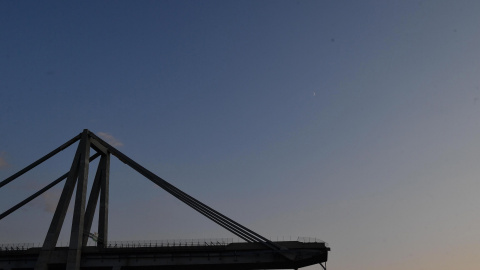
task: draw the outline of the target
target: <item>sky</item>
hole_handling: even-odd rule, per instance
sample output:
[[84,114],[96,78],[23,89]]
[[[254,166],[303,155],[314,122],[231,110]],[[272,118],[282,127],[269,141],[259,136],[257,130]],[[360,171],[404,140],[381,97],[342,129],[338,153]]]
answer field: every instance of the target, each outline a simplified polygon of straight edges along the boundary
[[[199,200],[271,240],[315,237],[326,241],[331,248],[327,265],[331,270],[477,269],[480,264],[480,182],[480,75],[480,2],[473,0],[445,1],[441,0],[369,1],[88,1],[74,2],[48,1],[0,1],[0,181],[8,177],[87,129],[102,137],[137,162]],[[109,240],[146,240],[236,237],[180,202],[113,157],[111,167]],[[0,221],[0,243],[42,243],[63,185],[59,185],[4,219]],[[76,144],[0,190],[0,212],[4,211],[68,171],[75,151]],[[70,211],[58,242],[68,242]],[[92,177],[97,163],[93,162],[89,171]],[[322,269],[317,265],[305,269]]]

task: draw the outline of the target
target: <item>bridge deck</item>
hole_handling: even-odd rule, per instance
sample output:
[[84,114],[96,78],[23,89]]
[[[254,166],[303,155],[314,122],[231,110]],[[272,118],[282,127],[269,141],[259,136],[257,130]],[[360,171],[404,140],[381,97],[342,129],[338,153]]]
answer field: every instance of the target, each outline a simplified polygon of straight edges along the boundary
[[[81,269],[109,270],[151,270],[159,268],[180,270],[193,269],[233,269],[237,270],[258,269],[295,269],[319,263],[326,262],[329,249],[324,243],[303,243],[296,241],[276,242],[289,250],[277,252],[270,250],[262,245],[254,243],[233,243],[226,245],[196,246],[158,247],[138,247],[108,248],[86,247],[82,249]],[[0,269],[7,270],[24,270],[33,269],[41,248],[31,248],[26,250],[6,250],[0,251]],[[68,247],[60,247],[55,249],[50,259],[49,270],[55,270],[65,269],[68,251]]]

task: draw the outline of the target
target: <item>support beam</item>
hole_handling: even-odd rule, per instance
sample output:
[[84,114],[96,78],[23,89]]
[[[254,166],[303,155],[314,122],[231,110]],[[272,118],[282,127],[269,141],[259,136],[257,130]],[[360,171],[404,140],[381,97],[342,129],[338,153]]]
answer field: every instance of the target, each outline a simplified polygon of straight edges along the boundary
[[[39,196],[62,181],[68,176],[68,172],[58,178],[54,181],[35,193],[26,199],[14,206],[9,209],[0,215],[0,220],[12,213],[26,204]],[[88,160],[92,161],[101,155],[97,153],[93,156]]]
[[70,146],[71,145],[77,141],[81,137],[81,133],[51,152],[38,160],[34,162],[20,171],[11,176],[0,183],[0,188],[27,172],[38,165],[47,160],[51,157]]
[[95,178],[90,193],[85,214],[84,223],[83,246],[86,246],[88,241],[89,235],[88,233],[90,232],[98,200],[100,193],[102,177],[103,163],[105,163],[104,156],[102,156],[96,172]]
[[48,190],[62,181],[68,176],[68,173],[65,173],[65,174],[58,178],[54,181],[40,190],[38,191],[21,202],[17,204],[0,215],[0,220],[7,216],[24,205],[36,198]]
[[83,131],[81,141],[81,156],[79,162],[79,172],[77,184],[76,195],[72,224],[70,239],[70,244],[68,252],[66,270],[79,270],[80,268],[81,249],[82,249],[84,227],[85,207],[89,167],[90,142],[87,129]]
[[110,152],[120,160],[150,180],[166,191],[191,207],[214,222],[218,224],[248,242],[256,242],[276,251],[284,250],[286,249],[276,244],[236,222],[225,216],[180,190],[134,161],[92,133],[90,133],[91,137],[103,145]]
[[90,138],[91,147],[95,149],[94,150],[103,154],[104,155],[106,155],[108,152],[108,150],[100,143],[99,142],[92,138]]
[[105,161],[102,165],[102,176],[101,187],[99,217],[98,230],[99,236],[99,240],[97,243],[97,247],[106,247],[108,240],[108,220],[109,198],[109,186],[110,164],[110,153],[109,153],[101,158]]
[[248,242],[258,242],[269,247],[270,248],[276,250],[280,250],[281,248],[259,235],[226,217],[209,207],[185,193],[181,191],[169,183],[148,170],[125,155],[95,135],[91,134],[92,138],[100,142],[114,155],[120,160],[150,180],[169,193],[216,223]]
[[77,180],[80,161],[83,143],[80,142],[78,147],[68,175],[67,180],[64,187],[48,231],[41,251],[39,255],[35,266],[35,270],[48,270],[48,262],[50,258],[51,253],[55,248],[68,208]]

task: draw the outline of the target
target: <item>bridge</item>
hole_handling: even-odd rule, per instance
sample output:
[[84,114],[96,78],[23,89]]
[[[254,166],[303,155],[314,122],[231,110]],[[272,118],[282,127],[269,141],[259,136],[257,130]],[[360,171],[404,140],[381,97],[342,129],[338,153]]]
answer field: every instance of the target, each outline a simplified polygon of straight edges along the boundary
[[[69,171],[21,202],[0,214],[1,220],[54,186],[65,180],[64,187],[44,241],[40,248],[25,244],[0,245],[0,270],[91,270],[142,270],[165,269],[185,270],[190,269],[232,269],[237,270],[260,269],[296,269],[311,265],[318,264],[325,270],[329,249],[324,242],[315,239],[306,241],[271,241],[229,218],[182,191],[145,168],[85,128],[84,131],[54,150],[8,178],[0,182],[1,188],[78,141],[78,146]],[[230,241],[188,241],[128,243],[108,241],[108,214],[110,159],[112,155],[190,207],[245,241],[237,243]],[[68,247],[58,246],[58,238],[76,186],[70,239]],[[88,245],[93,219],[97,206],[99,211],[97,240],[94,246]],[[88,199],[87,183],[90,162],[100,158]],[[91,148],[96,152],[91,155]]]

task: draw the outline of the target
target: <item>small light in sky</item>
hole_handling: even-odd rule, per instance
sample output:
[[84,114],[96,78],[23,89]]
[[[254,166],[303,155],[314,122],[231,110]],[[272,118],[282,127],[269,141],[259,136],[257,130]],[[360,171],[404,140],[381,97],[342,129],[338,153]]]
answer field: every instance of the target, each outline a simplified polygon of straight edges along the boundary
[[313,96],[316,96],[316,94],[313,90]]

